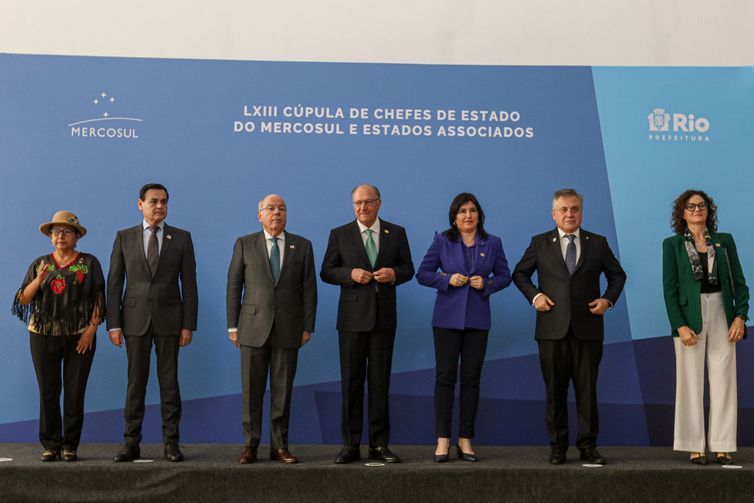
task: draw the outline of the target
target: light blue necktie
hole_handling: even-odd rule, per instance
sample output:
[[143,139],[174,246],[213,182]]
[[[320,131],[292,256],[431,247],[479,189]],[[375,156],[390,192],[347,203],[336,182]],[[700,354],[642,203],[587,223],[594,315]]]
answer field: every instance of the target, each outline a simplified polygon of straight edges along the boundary
[[278,245],[278,238],[274,237],[275,238],[271,238],[272,242],[272,246],[269,258],[270,264],[271,269],[274,281],[277,282],[278,278],[280,274],[280,249]]
[[565,260],[566,265],[570,275],[574,275],[573,274],[576,268],[577,258],[577,253],[576,246],[574,241],[576,237],[574,234],[568,234],[565,236],[569,241],[566,251]]

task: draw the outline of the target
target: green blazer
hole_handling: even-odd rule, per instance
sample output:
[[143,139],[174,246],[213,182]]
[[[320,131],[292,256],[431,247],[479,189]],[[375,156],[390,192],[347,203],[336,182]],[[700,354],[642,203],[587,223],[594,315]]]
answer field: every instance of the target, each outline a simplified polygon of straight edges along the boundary
[[[701,303],[701,281],[694,278],[682,235],[667,237],[663,242],[663,282],[664,298],[673,336],[678,336],[678,328],[688,326],[698,334],[702,328]],[[727,320],[729,327],[737,315],[747,321],[749,292],[746,284],[734,241],[730,233],[710,233],[715,248],[715,257]]]

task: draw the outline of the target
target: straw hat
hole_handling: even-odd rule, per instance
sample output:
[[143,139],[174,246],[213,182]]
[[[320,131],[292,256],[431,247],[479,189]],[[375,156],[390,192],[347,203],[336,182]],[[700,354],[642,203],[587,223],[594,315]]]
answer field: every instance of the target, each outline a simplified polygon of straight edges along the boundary
[[51,221],[41,224],[39,227],[40,232],[47,236],[49,236],[51,232],[51,228],[56,225],[65,225],[73,228],[77,230],[79,234],[79,237],[83,237],[87,232],[86,228],[80,225],[78,217],[73,213],[62,209],[54,214]]

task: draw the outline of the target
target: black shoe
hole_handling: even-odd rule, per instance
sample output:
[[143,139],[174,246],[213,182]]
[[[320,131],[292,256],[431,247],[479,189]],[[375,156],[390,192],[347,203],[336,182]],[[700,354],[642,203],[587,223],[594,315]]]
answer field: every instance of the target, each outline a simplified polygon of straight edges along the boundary
[[370,447],[369,452],[369,459],[383,462],[388,463],[400,463],[401,461],[400,457],[392,452],[390,450],[387,446],[379,446],[375,447]]
[[114,462],[130,462],[140,458],[140,449],[138,445],[133,447],[125,446],[118,452],[114,458]]
[[726,453],[727,454],[717,455],[716,457],[716,461],[718,464],[725,465],[729,465],[733,463],[733,459],[730,455]]
[[549,463],[555,465],[560,465],[565,464],[567,459],[566,456],[566,449],[559,447],[552,447],[551,454],[548,460]]
[[165,445],[164,450],[164,456],[168,461],[173,462],[179,462],[183,461],[184,457],[177,444],[170,443]]
[[582,449],[580,457],[581,461],[584,461],[589,464],[605,465],[607,462],[605,458],[594,448],[587,449]]
[[60,451],[57,449],[48,449],[42,452],[41,458],[40,458],[42,462],[50,462],[60,458]]
[[334,461],[337,464],[347,464],[361,459],[359,447],[352,447],[345,446],[341,450],[336,457]]
[[690,461],[692,464],[701,465],[703,466],[708,464],[708,461],[705,455],[703,454],[694,457],[690,457]]
[[434,456],[434,462],[437,463],[444,463],[449,461],[449,451],[443,454],[439,454],[435,453]]
[[479,461],[475,453],[469,453],[463,452],[461,447],[459,446],[461,445],[456,445],[457,453],[458,458],[464,461],[475,462]]
[[68,449],[63,449],[62,454],[62,459],[67,462],[74,462],[78,459],[76,450]]

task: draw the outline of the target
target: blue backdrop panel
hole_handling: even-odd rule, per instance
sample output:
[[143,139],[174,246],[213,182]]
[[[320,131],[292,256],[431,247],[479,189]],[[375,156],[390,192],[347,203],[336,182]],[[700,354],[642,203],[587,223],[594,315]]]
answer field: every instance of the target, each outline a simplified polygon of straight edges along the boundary
[[[191,230],[196,248],[200,294],[199,328],[191,345],[181,351],[180,372],[184,410],[181,440],[188,442],[240,442],[239,354],[228,341],[224,316],[225,275],[235,237],[258,230],[256,202],[268,192],[282,193],[288,205],[288,230],[311,238],[319,267],[330,228],[353,219],[349,190],[363,181],[379,185],[383,196],[382,217],[406,227],[417,266],[434,233],[447,227],[448,202],[460,191],[474,191],[486,210],[488,231],[501,236],[512,268],[533,235],[551,228],[550,197],[554,190],[572,185],[586,196],[585,228],[606,235],[629,273],[628,303],[622,299],[606,317],[608,339],[599,383],[604,444],[667,443],[668,420],[672,425],[672,355],[666,338],[632,341],[667,333],[658,287],[659,241],[667,233],[666,216],[670,199],[681,188],[691,160],[724,158],[728,172],[743,176],[746,133],[751,137],[751,120],[726,111],[735,104],[751,104],[751,72],[744,70],[702,70],[594,69],[583,67],[497,67],[202,61],[0,55],[0,212],[6,252],[0,259],[0,305],[9,306],[31,259],[50,250],[49,241],[35,229],[58,209],[73,209],[90,231],[78,247],[98,256],[106,269],[115,231],[138,223],[137,194],[142,183],[159,180],[171,189],[169,223]],[[479,443],[545,443],[543,390],[533,338],[534,312],[513,286],[492,297],[493,324],[484,374],[478,431]],[[432,442],[433,351],[430,322],[435,292],[411,282],[399,288],[399,326],[395,349],[392,405],[393,443]],[[291,429],[292,443],[339,443],[340,386],[335,322],[338,288],[320,283],[315,339],[300,352]],[[0,441],[36,439],[37,391],[24,326],[8,314],[0,318]],[[102,328],[87,395],[86,441],[116,441],[120,439],[126,379],[125,351],[110,345]],[[703,143],[647,143],[647,115],[659,107],[708,118],[715,141]],[[716,85],[727,85],[725,97],[686,103],[661,83],[662,94],[651,94],[654,80],[689,86],[688,98],[699,98]],[[159,442],[159,399],[154,377],[149,388],[145,440]],[[736,235],[749,263],[752,246],[737,229],[735,206],[721,205],[721,219]],[[725,198],[743,190],[738,183],[704,185]],[[654,251],[645,255],[634,240],[637,236]],[[708,164],[693,168],[701,185]],[[657,375],[661,376],[661,391],[646,385]],[[690,156],[679,161],[672,148]],[[664,351],[646,351],[654,343]]]

